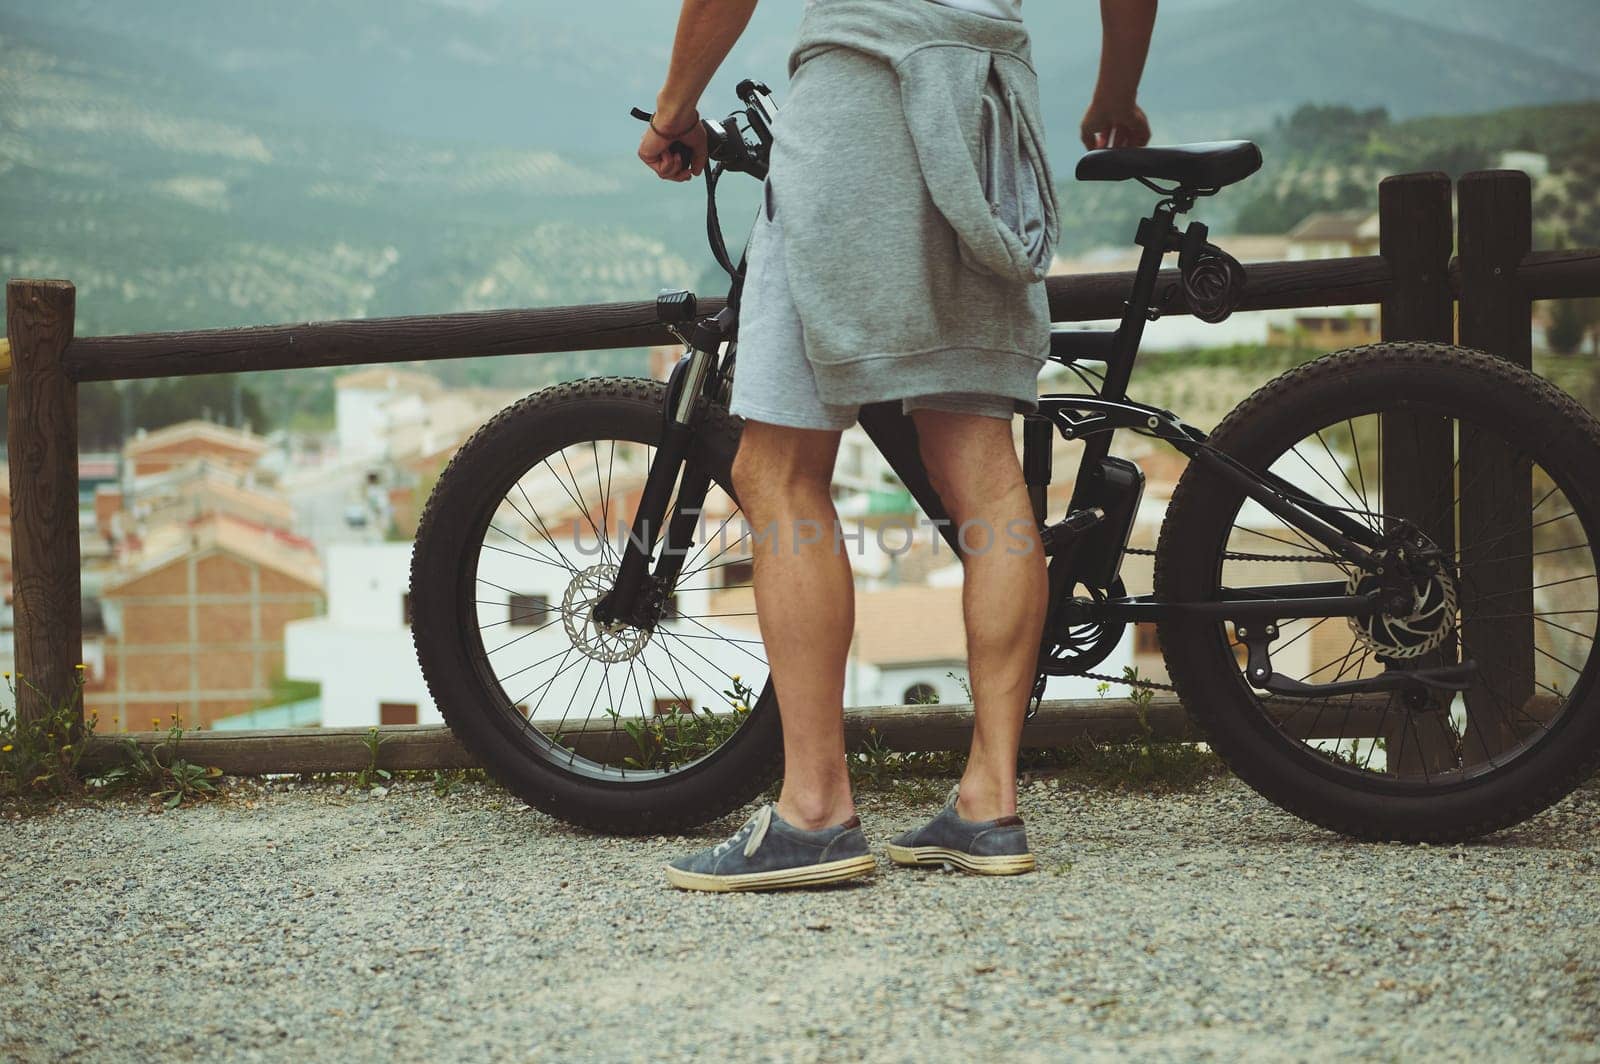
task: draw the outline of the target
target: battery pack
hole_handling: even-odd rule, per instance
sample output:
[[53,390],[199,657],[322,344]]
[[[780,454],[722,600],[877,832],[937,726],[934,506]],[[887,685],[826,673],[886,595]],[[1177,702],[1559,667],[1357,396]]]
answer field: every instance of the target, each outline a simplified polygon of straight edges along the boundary
[[1108,588],[1118,575],[1145,486],[1145,478],[1141,469],[1129,460],[1113,456],[1102,459],[1098,484],[1093,486],[1089,505],[1098,506],[1104,513],[1104,519],[1085,533],[1073,565],[1075,579],[1089,588]]

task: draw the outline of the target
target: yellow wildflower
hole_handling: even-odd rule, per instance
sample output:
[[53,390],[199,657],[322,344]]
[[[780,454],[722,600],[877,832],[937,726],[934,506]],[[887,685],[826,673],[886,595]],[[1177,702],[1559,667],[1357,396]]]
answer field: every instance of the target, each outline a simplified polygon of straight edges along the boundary
[[8,753],[12,751],[14,748],[12,744],[6,744],[2,747],[0,747],[0,752]]

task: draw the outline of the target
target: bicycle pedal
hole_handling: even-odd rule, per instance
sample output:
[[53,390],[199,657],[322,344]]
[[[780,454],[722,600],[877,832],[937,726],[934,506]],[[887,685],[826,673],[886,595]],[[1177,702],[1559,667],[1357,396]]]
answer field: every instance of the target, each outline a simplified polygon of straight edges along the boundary
[[1045,556],[1053,556],[1075,543],[1084,533],[1097,526],[1105,519],[1105,512],[1098,506],[1074,511],[1060,521],[1045,527],[1039,532]]

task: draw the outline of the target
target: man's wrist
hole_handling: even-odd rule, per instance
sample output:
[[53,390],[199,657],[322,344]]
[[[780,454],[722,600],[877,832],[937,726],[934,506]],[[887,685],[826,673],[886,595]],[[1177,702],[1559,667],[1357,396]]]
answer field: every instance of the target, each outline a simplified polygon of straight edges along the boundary
[[657,104],[652,121],[657,131],[665,135],[675,132],[680,134],[692,128],[699,120],[698,110],[694,105],[671,100],[658,95]]
[[1101,109],[1121,109],[1130,108],[1136,105],[1137,97],[1137,92],[1118,87],[1109,86],[1102,84],[1096,87],[1091,99],[1091,105]]

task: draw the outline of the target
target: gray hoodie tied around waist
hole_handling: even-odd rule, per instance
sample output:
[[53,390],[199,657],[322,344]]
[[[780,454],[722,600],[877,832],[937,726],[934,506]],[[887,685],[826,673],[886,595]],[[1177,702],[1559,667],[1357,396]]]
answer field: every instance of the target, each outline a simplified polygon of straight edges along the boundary
[[790,94],[779,113],[768,185],[771,208],[781,217],[790,288],[804,326],[806,350],[824,402],[847,404],[951,392],[1010,396],[1024,412],[1037,406],[1037,374],[1048,352],[1050,318],[1043,284],[1059,233],[1053,177],[1046,153],[1029,38],[1023,24],[918,0],[809,0],[789,57]]

